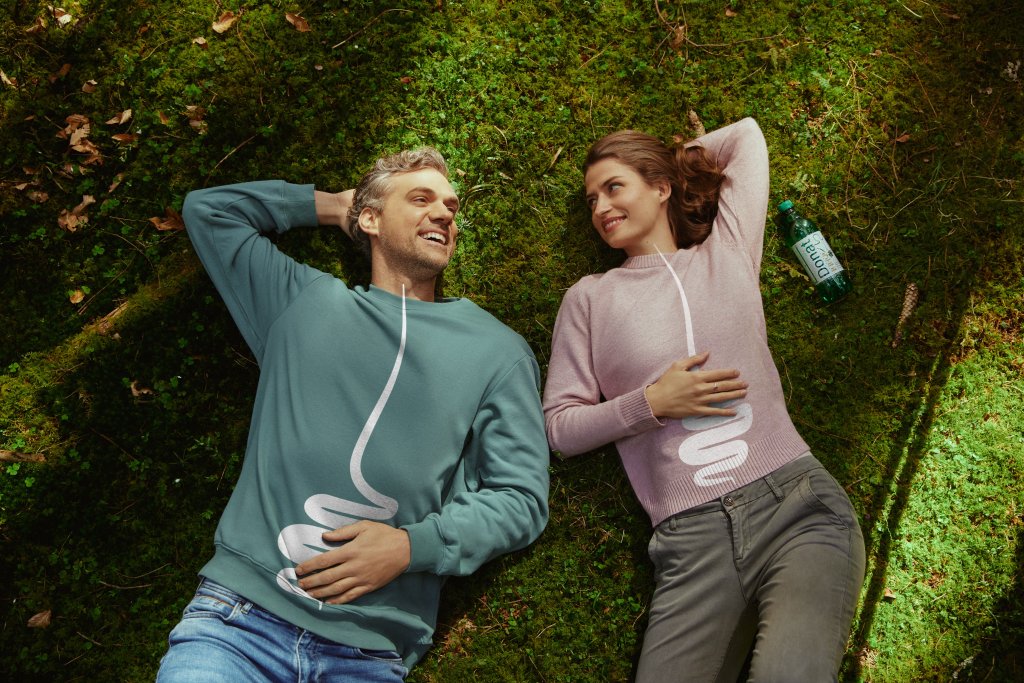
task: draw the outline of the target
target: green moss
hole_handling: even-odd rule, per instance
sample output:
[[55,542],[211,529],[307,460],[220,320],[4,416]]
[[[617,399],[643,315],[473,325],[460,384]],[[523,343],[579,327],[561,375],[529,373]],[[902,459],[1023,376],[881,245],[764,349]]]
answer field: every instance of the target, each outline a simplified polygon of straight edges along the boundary
[[[861,515],[872,562],[844,669],[847,680],[1014,680],[1024,615],[1019,376],[1024,363],[1020,310],[1024,307],[1021,102],[1019,8],[968,3],[783,0],[753,4],[670,3],[580,2],[327,2],[302,11],[314,31],[300,34],[283,17],[297,8],[277,2],[228,3],[242,18],[222,36],[209,27],[221,8],[207,2],[78,2],[66,7],[76,21],[59,29],[41,1],[0,8],[0,67],[19,87],[0,86],[0,250],[0,450],[44,454],[47,461],[0,464],[0,531],[5,539],[2,660],[21,679],[148,680],[209,549],[214,526],[238,473],[256,368],[180,232],[157,232],[148,220],[178,209],[190,188],[246,179],[277,176],[334,190],[351,186],[373,158],[400,147],[431,143],[447,154],[465,204],[460,247],[445,277],[448,292],[473,298],[525,335],[544,367],[561,293],[578,278],[616,263],[592,234],[580,196],[582,156],[593,139],[632,126],[663,136],[687,135],[686,111],[693,109],[710,129],[749,114],[758,118],[772,153],[772,199],[793,198],[823,229],[855,280],[855,295],[824,309],[769,225],[762,281],[771,344],[795,422],[816,453],[844,484]],[[645,550],[648,527],[610,450],[552,466],[552,524],[537,544],[448,587],[436,646],[410,680],[628,680],[638,650],[651,586]],[[357,283],[367,280],[366,263],[334,233],[312,231],[283,238],[287,252]],[[104,163],[90,163],[56,135],[71,114],[87,115]],[[891,343],[908,281],[923,293],[896,348]],[[92,194],[89,221],[73,233],[58,228],[58,216]],[[127,312],[104,335],[91,325],[125,303]],[[28,617],[48,608],[55,614],[49,629],[25,629]],[[44,32],[26,32],[39,15],[48,17]],[[103,123],[130,107],[129,124]],[[126,145],[111,137],[123,131],[140,136]],[[69,293],[88,288],[82,304],[70,304]]]

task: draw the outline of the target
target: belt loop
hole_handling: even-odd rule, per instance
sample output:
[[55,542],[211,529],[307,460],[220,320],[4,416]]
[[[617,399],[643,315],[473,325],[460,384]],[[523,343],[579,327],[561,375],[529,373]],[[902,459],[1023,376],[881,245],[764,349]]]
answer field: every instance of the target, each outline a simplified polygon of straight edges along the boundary
[[781,502],[786,498],[781,488],[776,483],[771,475],[765,475],[764,480],[776,498],[778,502]]

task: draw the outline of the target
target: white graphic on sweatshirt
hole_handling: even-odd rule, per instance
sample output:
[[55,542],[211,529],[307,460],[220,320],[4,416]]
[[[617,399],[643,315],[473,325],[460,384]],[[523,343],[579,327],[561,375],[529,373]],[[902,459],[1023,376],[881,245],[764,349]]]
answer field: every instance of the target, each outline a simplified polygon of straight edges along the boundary
[[[681,424],[687,429],[695,433],[690,435],[681,442],[678,448],[678,456],[683,463],[695,467],[702,467],[693,476],[694,484],[704,487],[713,486],[735,480],[730,475],[714,476],[741,466],[746,460],[749,448],[746,441],[736,438],[748,431],[753,421],[752,407],[745,401],[733,405],[738,413],[734,416],[693,416],[682,419]],[[683,310],[688,356],[696,355],[691,315],[686,295],[680,278],[659,248],[658,253],[675,282]]]
[[[361,431],[350,457],[350,476],[356,488],[372,505],[346,500],[326,493],[314,494],[305,501],[304,512],[320,526],[309,524],[294,524],[284,528],[280,533],[277,540],[279,551],[296,566],[332,548],[322,540],[322,534],[326,531],[342,527],[362,519],[387,520],[395,516],[399,506],[396,500],[372,488],[363,475],[361,467],[362,458],[373,431],[394,388],[402,362],[406,345],[407,331],[405,290],[403,285],[402,298],[402,324],[399,348],[391,373],[383,390]],[[294,567],[286,567],[277,573],[277,583],[282,589],[322,603],[297,585],[297,577]]]

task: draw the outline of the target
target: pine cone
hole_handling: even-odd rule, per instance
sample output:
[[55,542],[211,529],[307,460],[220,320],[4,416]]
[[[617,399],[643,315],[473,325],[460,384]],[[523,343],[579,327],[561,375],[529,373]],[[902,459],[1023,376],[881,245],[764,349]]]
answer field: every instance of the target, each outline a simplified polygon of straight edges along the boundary
[[903,304],[891,346],[895,349],[901,340],[904,326],[917,304],[919,299],[919,289],[915,283],[909,282],[906,287]]

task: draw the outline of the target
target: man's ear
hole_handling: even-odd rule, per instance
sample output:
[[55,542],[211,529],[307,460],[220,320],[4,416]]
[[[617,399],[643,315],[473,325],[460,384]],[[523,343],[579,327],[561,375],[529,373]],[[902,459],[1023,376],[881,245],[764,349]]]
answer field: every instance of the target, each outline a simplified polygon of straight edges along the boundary
[[359,215],[358,220],[359,228],[365,233],[369,235],[379,235],[379,215],[376,211],[369,207],[364,207]]

